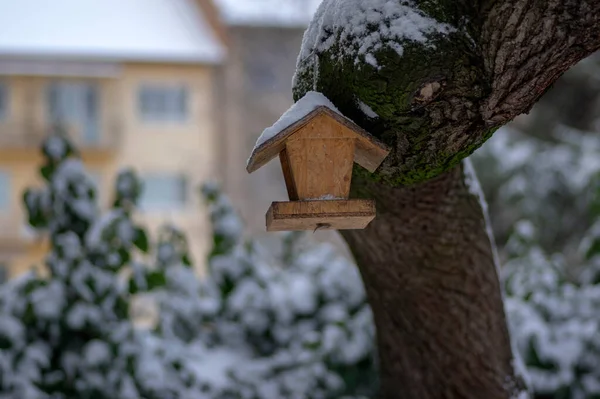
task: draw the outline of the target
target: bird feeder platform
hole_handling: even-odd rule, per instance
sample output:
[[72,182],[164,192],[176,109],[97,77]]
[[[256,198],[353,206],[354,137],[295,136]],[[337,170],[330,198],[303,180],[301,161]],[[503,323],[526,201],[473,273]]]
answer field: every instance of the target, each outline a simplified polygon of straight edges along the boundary
[[371,172],[375,171],[390,151],[386,146],[343,115],[320,93],[310,92],[292,107],[272,127],[265,130],[259,139],[248,161],[247,172],[252,173],[279,155],[279,157],[290,202],[273,202],[266,215],[266,223],[267,231],[282,231],[328,229],[364,229],[375,217],[375,201],[368,199],[349,199],[353,165],[354,161]]

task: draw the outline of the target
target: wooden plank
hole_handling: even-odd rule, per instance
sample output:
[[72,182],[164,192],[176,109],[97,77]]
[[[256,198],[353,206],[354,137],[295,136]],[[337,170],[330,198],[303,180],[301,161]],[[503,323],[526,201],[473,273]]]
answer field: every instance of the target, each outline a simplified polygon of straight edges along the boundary
[[349,129],[338,121],[330,116],[330,114],[326,112],[321,112],[313,117],[310,121],[293,135],[290,140],[299,138],[308,139],[340,138],[349,138],[354,139],[357,137],[356,133]]
[[307,230],[314,231],[315,229],[332,230],[363,229],[375,218],[375,200],[359,200],[304,201],[278,202],[273,202],[266,215],[266,223],[267,231],[294,231]]
[[293,175],[297,195],[300,200],[337,199],[348,199],[350,190],[355,143],[355,138],[314,138],[302,139],[292,139],[286,143],[286,149]]
[[340,132],[343,136],[351,136],[356,138],[356,145],[354,161],[372,173],[376,171],[379,166],[391,151],[386,145],[357,125],[351,120],[336,112],[323,106],[322,115],[327,116],[338,123]]
[[286,149],[285,149],[279,153],[282,170],[288,194],[290,201],[298,201],[298,194],[296,188],[296,184],[294,180],[292,171],[290,165],[289,158]]
[[371,143],[366,140],[358,138],[356,142],[354,161],[372,173],[376,171],[383,161],[388,155],[390,151],[386,148],[371,145]]
[[273,159],[282,151],[285,146],[285,142],[294,134],[302,130],[314,119],[318,116],[325,118],[331,118],[340,124],[344,129],[341,133],[344,137],[348,134],[352,134],[357,140],[355,155],[355,161],[373,173],[389,153],[390,149],[384,144],[344,116],[324,106],[320,106],[300,120],[284,129],[281,132],[254,149],[249,160],[246,168],[248,173],[252,173]]

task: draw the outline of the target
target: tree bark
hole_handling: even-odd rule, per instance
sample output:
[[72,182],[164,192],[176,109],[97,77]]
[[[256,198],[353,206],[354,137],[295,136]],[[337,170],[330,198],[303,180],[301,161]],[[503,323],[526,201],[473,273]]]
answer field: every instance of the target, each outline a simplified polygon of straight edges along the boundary
[[[430,33],[427,46],[404,39],[386,42],[372,54],[379,64],[375,68],[356,47],[354,53],[330,18],[341,3],[362,4],[353,0],[325,0],[306,34],[294,82],[294,96],[296,100],[312,89],[324,93],[341,112],[393,148],[389,156],[373,175],[356,166],[352,186],[353,196],[377,199],[377,217],[366,230],[343,233],[359,265],[376,321],[382,380],[381,393],[382,398],[516,398],[523,390],[523,383],[516,372],[503,308],[501,291],[484,212],[466,183],[461,161],[479,147],[501,126],[529,109],[554,81],[571,66],[600,47],[600,0],[421,0],[397,2],[415,7],[421,14],[456,28],[446,34]],[[385,2],[371,1],[359,7],[380,7]],[[373,112],[365,112],[364,104]]]
[[363,180],[363,187],[377,202],[377,220],[364,231],[345,231],[342,235],[347,241],[359,265],[375,317],[381,361],[382,398],[497,398],[516,397],[525,387],[515,374],[496,267],[479,200],[465,183],[463,167],[459,166],[430,181],[409,187],[391,187]]

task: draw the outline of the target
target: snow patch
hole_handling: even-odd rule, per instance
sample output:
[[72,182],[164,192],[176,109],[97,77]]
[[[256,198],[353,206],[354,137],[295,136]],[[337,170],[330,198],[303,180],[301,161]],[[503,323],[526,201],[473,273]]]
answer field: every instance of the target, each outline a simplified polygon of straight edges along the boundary
[[436,34],[446,35],[457,30],[448,24],[439,22],[418,9],[414,0],[394,0],[323,0],[304,36],[298,60],[296,76],[306,70],[312,70],[320,54],[334,50],[330,55],[335,61],[347,58],[354,59],[355,66],[365,62],[377,68],[379,67],[375,53],[387,47],[393,49],[399,56],[403,56],[404,48],[400,42],[412,42],[431,47],[430,38]]
[[65,157],[67,152],[67,144],[64,138],[57,136],[50,136],[44,144],[44,148],[47,153],[52,160],[56,161],[61,159]]
[[90,248],[94,248],[101,244],[102,239],[102,235],[105,229],[116,221],[124,215],[123,211],[120,209],[116,209],[110,211],[96,219],[93,224],[88,231],[86,235],[85,240],[86,246]]
[[338,200],[345,199],[342,197],[337,197],[331,194],[327,194],[316,198],[310,198],[306,200]]
[[341,115],[341,113],[326,96],[321,93],[313,91],[309,91],[282,115],[278,121],[272,126],[264,130],[256,142],[254,149],[257,148],[265,142],[274,137],[283,130],[302,119],[320,106],[324,106]]
[[206,348],[199,346],[195,354],[188,359],[190,366],[202,379],[210,383],[213,387],[218,388],[224,387],[228,382],[228,375],[229,371],[236,366],[242,365],[250,361],[249,356],[243,352],[233,350],[226,348]]
[[170,61],[220,63],[226,54],[226,50],[216,36],[205,15],[189,0],[105,0],[101,1],[61,0],[49,8],[42,9],[46,2],[39,0],[24,0],[17,2],[2,0],[0,18],[3,33],[0,37],[0,54],[17,56],[50,56],[60,58],[107,60]]
[[228,24],[236,26],[257,26],[306,27],[309,23],[316,9],[322,0],[304,0],[300,1],[296,0],[217,0],[217,3],[220,7],[221,13]]
[[360,109],[367,117],[372,118],[379,118],[379,115],[368,105],[362,101],[358,99],[358,105]]
[[477,198],[480,204],[484,218],[487,233],[492,249],[493,260],[499,276],[500,264],[500,260],[497,249],[490,219],[489,218],[488,206],[474,168],[470,159],[468,158],[463,160],[463,170],[465,182],[469,190],[469,192]]

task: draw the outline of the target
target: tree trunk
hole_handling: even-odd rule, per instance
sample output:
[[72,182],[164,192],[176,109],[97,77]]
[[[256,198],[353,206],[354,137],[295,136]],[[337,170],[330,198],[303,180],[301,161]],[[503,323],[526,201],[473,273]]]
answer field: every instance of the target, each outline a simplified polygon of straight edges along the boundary
[[504,316],[502,300],[492,247],[486,231],[486,225],[478,198],[465,183],[463,167],[459,166],[430,181],[409,187],[395,188],[366,181],[362,185],[377,202],[377,219],[365,231],[347,231],[343,233],[359,265],[375,317],[378,337],[378,348],[381,355],[383,398],[498,398],[515,397],[525,387],[514,375],[510,342]]
[[[523,392],[521,379],[516,374],[503,308],[501,291],[483,210],[467,184],[460,161],[477,149],[501,126],[532,107],[535,102],[565,70],[600,47],[600,0],[324,0],[306,33],[294,82],[294,96],[296,100],[312,89],[324,93],[341,112],[393,148],[390,154],[374,175],[355,167],[352,189],[354,197],[376,198],[378,216],[366,230],[343,233],[359,265],[376,321],[382,380],[382,398],[517,398]],[[360,29],[346,29],[362,20],[367,21]]]

